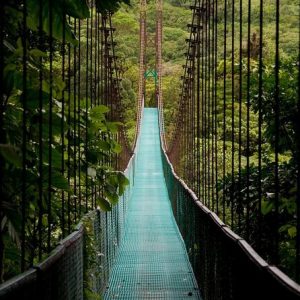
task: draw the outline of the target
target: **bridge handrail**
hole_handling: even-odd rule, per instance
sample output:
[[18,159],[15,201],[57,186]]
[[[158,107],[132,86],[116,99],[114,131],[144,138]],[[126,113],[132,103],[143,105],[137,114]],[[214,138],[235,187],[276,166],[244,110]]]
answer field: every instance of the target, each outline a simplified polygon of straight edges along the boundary
[[[201,214],[202,218],[206,218],[209,226],[213,226],[215,231],[225,240],[231,243],[232,247],[237,254],[244,260],[243,264],[255,266],[252,272],[258,278],[252,278],[252,282],[257,280],[257,286],[248,284],[252,286],[252,291],[245,291],[248,295],[242,293],[243,289],[239,286],[237,291],[231,291],[232,294],[236,294],[236,296],[229,299],[268,299],[263,297],[264,293],[268,298],[272,295],[278,299],[300,299],[300,285],[285,274],[277,267],[269,264],[253,249],[249,243],[230,229],[216,214],[206,207],[196,195],[188,186],[176,173],[167,153],[165,137],[162,125],[163,112],[159,111],[159,121],[161,145],[162,156],[164,168],[165,177],[171,202],[178,201],[178,189],[183,189],[188,198],[192,200],[194,207],[199,211],[194,214]],[[201,271],[195,269],[196,263],[191,261],[199,285],[203,295],[211,295],[216,286],[204,280]],[[178,225],[187,246],[189,245],[185,237],[186,231],[180,223]],[[233,280],[241,284],[242,279],[244,274],[235,274]],[[178,224],[178,217],[177,204],[172,203],[173,212]],[[171,177],[176,181],[171,181],[171,186],[168,179]],[[174,189],[176,191],[175,200],[174,199]],[[245,288],[245,282],[241,285]],[[265,291],[260,290],[264,287]],[[177,181],[177,187],[174,187]],[[208,284],[205,288],[204,284]],[[188,199],[183,200],[188,202]],[[248,271],[244,269],[245,273]],[[221,299],[228,299],[226,297]],[[232,263],[237,263],[233,261]],[[281,296],[285,298],[280,298]]]
[[[71,276],[75,273],[80,273],[83,267],[83,257],[78,257],[74,261],[74,256],[81,252],[83,256],[83,237],[84,229],[81,223],[74,229],[76,230],[60,242],[56,248],[52,251],[51,255],[42,262],[22,273],[10,279],[2,284],[0,290],[0,299],[22,299],[26,300],[33,299],[82,299],[83,295],[83,276]],[[63,272],[65,268],[69,269],[68,273]]]
[[[81,221],[72,233],[62,240],[46,259],[24,272],[8,280],[0,285],[0,300],[20,299],[27,300],[61,300],[83,300],[83,270],[88,267],[84,265],[84,257],[85,229],[84,222]],[[104,270],[100,278],[95,278],[95,293],[99,294],[104,292],[121,237],[127,208],[127,201],[119,201],[118,205],[114,206],[112,211],[105,213],[97,209],[86,214],[83,219],[88,220],[90,217],[98,247],[95,251],[103,254],[104,247],[109,249],[102,267]],[[135,162],[139,143],[139,136],[144,104],[144,99],[141,100],[141,112],[138,127],[139,129],[134,149],[124,172],[126,176],[130,178],[130,185],[127,189],[123,197],[129,199],[132,185],[134,185]],[[108,230],[102,219],[106,222],[110,222],[108,216],[116,216],[116,214],[121,215],[122,220],[118,223],[118,227],[111,229],[117,241],[105,241],[106,234],[101,234],[101,230]],[[101,261],[101,256],[98,261]]]

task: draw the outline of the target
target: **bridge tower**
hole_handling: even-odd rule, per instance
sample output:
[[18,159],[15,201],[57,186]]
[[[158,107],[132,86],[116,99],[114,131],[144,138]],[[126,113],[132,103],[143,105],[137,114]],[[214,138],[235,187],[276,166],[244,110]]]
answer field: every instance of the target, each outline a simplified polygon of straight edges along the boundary
[[[161,78],[162,72],[162,0],[156,0],[156,25],[155,38],[147,34],[146,16],[147,4],[146,0],[140,0],[140,49],[139,82],[139,99],[141,99],[145,92],[145,79],[150,78],[154,78],[155,82],[156,89],[157,101],[162,99],[162,82]],[[155,69],[147,69],[146,60],[146,47],[155,47],[156,58],[155,65]],[[159,103],[157,102],[158,107]]]
[[157,89],[157,93],[158,107],[160,108],[161,103],[162,99],[162,0],[156,0],[156,68],[158,79]]
[[[161,132],[163,136],[163,142],[164,138],[163,131],[164,133],[163,111],[162,88],[162,32],[163,4],[162,0],[156,0],[156,22],[155,41],[151,36],[147,37],[146,18],[147,3],[146,0],[140,0],[140,54],[139,77],[139,90],[138,94],[139,108],[141,107],[143,99],[145,95],[145,79],[150,77],[154,78],[155,82],[155,92],[156,104],[159,109],[160,115],[159,115],[161,127]],[[155,62],[155,70],[151,69],[147,70],[146,61],[145,62],[146,54],[145,56],[147,46],[155,46],[156,59]],[[140,115],[138,115],[138,122],[140,119]],[[166,144],[164,141],[164,146],[166,150]],[[152,43],[155,42],[155,45]]]
[[140,0],[140,47],[139,68],[139,84],[138,99],[140,106],[144,95],[145,83],[144,79],[145,67],[145,54],[146,48],[145,50],[146,44],[146,11],[147,5],[146,0]]
[[141,119],[141,110],[143,105],[145,89],[145,82],[144,78],[145,68],[145,57],[146,35],[146,9],[147,5],[146,0],[140,0],[140,31],[139,38],[140,36],[139,69],[139,76],[138,97],[137,114],[137,118],[135,134],[134,146],[133,149],[134,149],[137,139],[139,132],[140,125]]
[[163,9],[162,0],[156,0],[156,68],[158,80],[156,87],[157,87],[156,93],[157,99],[157,104],[159,111],[159,121],[162,140],[163,145],[162,145],[165,150],[167,150],[167,146],[164,133],[164,125],[163,106],[162,83],[162,29],[163,23],[162,25],[163,17]]

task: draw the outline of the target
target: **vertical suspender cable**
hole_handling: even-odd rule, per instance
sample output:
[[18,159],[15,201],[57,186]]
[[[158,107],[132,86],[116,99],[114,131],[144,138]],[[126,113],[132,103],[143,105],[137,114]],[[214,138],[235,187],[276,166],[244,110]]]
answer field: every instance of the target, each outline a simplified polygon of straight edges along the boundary
[[[71,141],[72,137],[71,124],[71,76],[71,60],[72,50],[71,45],[72,44],[68,43],[68,75],[67,88],[68,92],[67,107],[68,108],[67,115],[67,137],[68,141],[67,154],[67,176],[69,187],[71,184]],[[72,194],[68,193],[67,214],[68,214],[67,218],[68,224],[68,234],[72,233],[71,232],[72,212],[71,195]],[[69,22],[71,21],[69,16]]]
[[196,28],[193,28],[194,32],[192,54],[192,62],[191,60],[192,65],[191,84],[191,109],[190,113],[191,123],[191,149],[193,149],[193,151],[191,151],[191,159],[192,163],[190,175],[192,183],[192,187],[194,191],[196,184],[194,175],[195,173],[195,150],[194,152],[195,146],[195,96],[195,59],[196,41],[197,43],[196,36]]
[[235,65],[235,61],[234,50],[235,52],[234,46],[235,32],[235,2],[236,1],[232,0],[232,16],[231,21],[232,25],[231,50],[231,148],[232,146],[231,153],[231,189],[230,193],[231,211],[231,226],[233,229],[234,223],[234,204],[235,200],[234,195],[235,184],[234,183],[235,179],[234,160],[235,145],[234,141],[235,137],[234,108],[235,103],[234,86],[235,82],[234,81],[235,69],[234,71]]
[[208,29],[207,21],[207,17],[208,5],[207,0],[204,1],[204,9],[203,18],[205,26],[204,35],[204,51],[203,55],[204,63],[204,69],[203,73],[204,85],[203,89],[204,91],[204,100],[203,98],[204,104],[203,108],[204,112],[204,193],[205,205],[209,207],[207,192],[208,188],[208,171],[207,158],[208,154],[207,147],[207,140],[208,142],[207,133],[208,130],[207,125],[207,109],[208,105],[207,92],[207,50],[208,46],[207,35],[207,27]]
[[[62,93],[62,107],[61,114],[62,112],[61,123],[61,172],[64,177],[65,175],[65,122],[65,88]],[[66,15],[64,9],[63,10],[63,30],[62,51],[62,79],[65,84],[65,69],[66,47]],[[62,238],[66,237],[65,236],[65,193],[66,192],[62,191],[61,208],[61,224]],[[63,0],[63,5],[65,4],[64,1],[66,0]]]
[[204,44],[205,46],[204,33],[205,21],[203,16],[204,14],[204,0],[202,0],[201,7],[201,16],[202,26],[203,28],[201,32],[201,132],[201,154],[202,160],[201,167],[202,179],[201,196],[203,197],[204,203],[205,204],[206,204],[205,191],[205,151],[204,147],[205,141],[205,117],[204,112],[205,114],[204,105],[205,105],[204,100],[205,95],[204,92],[204,62],[205,64],[204,57]]
[[216,205],[216,212],[218,216],[219,214],[219,204],[218,185],[217,187],[218,179],[218,116],[217,118],[218,110],[218,102],[217,104],[218,99],[217,92],[218,76],[217,72],[218,60],[218,0],[215,0],[215,16],[214,20],[215,28],[214,34],[215,44],[215,48],[214,75],[214,99],[215,121],[215,156],[215,183]]
[[77,109],[77,131],[78,136],[77,149],[78,155],[77,159],[78,163],[78,210],[79,218],[81,217],[82,213],[82,196],[81,183],[82,185],[81,178],[81,21],[79,18],[78,23],[78,87],[77,94],[78,92]]
[[[76,146],[78,141],[77,132],[77,115],[76,111],[77,107],[77,97],[78,99],[77,90],[77,48],[78,47],[74,46],[73,53],[73,71],[74,75],[73,84],[73,127],[72,131],[73,139],[72,137],[73,143],[73,181],[74,181],[73,185],[74,193],[73,197],[74,201],[74,218],[75,224],[77,221],[77,196],[78,198],[77,189],[77,151]],[[76,37],[77,31],[77,19],[75,18],[73,19],[74,25],[74,33]]]
[[[42,56],[39,60],[40,67],[39,70],[39,110],[38,108],[39,116],[39,134],[38,132],[39,138],[39,159],[38,170],[39,174],[38,185],[38,240],[38,259],[41,260],[42,256],[42,227],[43,205],[43,148],[43,93],[42,89],[43,81],[43,70],[42,66],[43,62]],[[43,7],[43,1],[39,0],[39,26],[38,30],[39,40],[39,48],[42,49],[43,43],[43,19],[42,15]]]
[[[4,94],[3,85],[0,85],[0,139],[0,143],[5,143],[5,134],[3,130],[4,105],[3,101],[4,97]],[[4,161],[1,155],[0,156],[0,219],[2,222],[3,214],[2,210],[3,204],[4,193],[3,184],[4,174],[3,169],[4,165]],[[0,3],[0,15],[2,16],[0,19],[0,44],[3,45],[4,35],[4,28],[3,28],[5,23],[4,16],[5,18],[4,11],[4,3],[2,0]],[[4,247],[3,234],[1,229],[0,232],[0,274],[2,274],[3,270],[3,266],[4,260],[3,262],[4,252]],[[3,47],[0,47],[0,82],[4,82],[3,81],[4,58]]]
[[98,91],[98,99],[97,104],[100,105],[101,99],[101,16],[99,12],[98,14],[98,23],[97,30],[98,34],[97,49],[98,67],[97,85]]
[[[91,9],[91,19],[90,38],[90,58],[89,56],[90,62],[90,74],[91,72],[90,81],[90,102],[90,106],[93,107],[94,103],[93,84],[93,36],[94,20],[93,16],[94,8],[94,4],[92,0]],[[92,196],[93,198],[93,195]]]
[[197,114],[196,118],[197,130],[197,141],[196,148],[197,166],[197,194],[199,197],[200,193],[200,171],[201,173],[200,166],[200,145],[201,147],[200,140],[201,136],[200,125],[200,41],[200,31],[201,33],[200,25],[201,27],[200,18],[200,4],[195,1],[195,8],[197,20],[197,52],[196,52],[197,70],[196,80],[197,80],[196,88]]
[[226,58],[227,54],[227,1],[225,1],[224,14],[224,59],[223,88],[223,153],[222,151],[223,156],[222,160],[223,166],[223,170],[222,168],[223,174],[223,199],[222,203],[223,207],[222,208],[222,212],[223,222],[227,221],[226,220],[225,209],[225,192],[224,194],[225,189],[225,185],[226,165],[226,84],[227,68],[226,64],[227,64]]
[[211,171],[211,202],[212,206],[211,207],[212,211],[215,211],[215,162],[215,127],[214,129],[215,123],[215,87],[214,89],[215,83],[215,74],[214,76],[215,68],[215,35],[214,37],[215,29],[215,1],[212,1],[212,3],[210,3],[211,15],[210,19],[211,21],[210,29],[211,41],[211,97],[211,122],[210,126],[211,130],[210,129],[211,143],[211,161],[210,165]]
[[[94,20],[93,16],[94,8],[94,1],[91,1],[91,5],[90,32],[90,58],[89,56],[90,64],[90,87],[89,85],[90,93],[90,107],[92,108],[94,105],[95,97],[94,99],[93,86],[93,41],[93,36]],[[94,195],[95,197],[94,190],[94,184],[93,180],[90,181],[91,195],[91,209],[95,208],[94,207]]]
[[[297,156],[296,160],[297,164],[297,194],[296,198],[297,220],[296,227],[297,231],[296,238],[296,278],[297,282],[300,282],[300,121],[299,123],[298,121],[296,131],[297,129],[296,138],[298,142],[297,149]],[[298,115],[300,115],[300,36],[298,36],[299,40],[298,41],[298,89],[297,87],[298,95],[298,99],[297,103]],[[299,21],[299,26],[300,24],[300,19]]]
[[211,154],[210,143],[210,137],[211,129],[210,124],[211,104],[210,77],[211,69],[210,71],[211,65],[211,56],[210,58],[211,52],[210,30],[210,22],[211,6],[210,1],[207,1],[206,6],[206,37],[207,53],[206,55],[207,59],[206,63],[207,67],[207,80],[206,78],[207,84],[207,97],[206,95],[207,101],[207,134],[206,138],[207,142],[207,179],[208,177],[207,184],[207,192],[208,204],[208,208],[211,208],[211,175],[210,162],[212,158]]
[[95,105],[98,105],[98,96],[99,98],[98,91],[98,84],[97,80],[98,74],[98,67],[97,69],[98,63],[98,37],[99,39],[98,32],[98,25],[99,27],[98,20],[98,13],[96,9],[95,12],[95,37],[94,54],[94,58],[95,56],[94,63],[94,89],[95,101]]
[[89,19],[87,19],[86,22],[86,54],[85,52],[86,59],[86,63],[85,94],[85,143],[84,148],[85,146],[85,161],[86,159],[85,166],[85,213],[89,212],[88,211],[88,201],[89,197],[88,182],[88,163],[87,159],[88,153],[88,107],[89,99],[88,101],[89,93],[89,85],[88,87],[89,79],[89,65],[88,61],[89,55]]
[[51,205],[52,197],[52,144],[52,134],[53,112],[53,98],[52,100],[53,92],[53,36],[53,15],[52,0],[49,0],[49,57],[49,82],[50,86],[49,91],[49,145],[48,143],[49,151],[49,155],[48,178],[48,194],[47,213],[48,217],[47,242],[47,251],[50,252],[51,248],[51,234],[52,214],[51,209],[52,209]]
[[275,135],[274,140],[275,146],[274,144],[275,156],[275,166],[274,173],[275,179],[274,183],[275,187],[275,213],[274,236],[274,252],[273,263],[276,264],[279,262],[279,203],[279,193],[280,189],[279,182],[279,172],[278,168],[279,160],[279,139],[280,121],[279,92],[280,94],[279,79],[279,68],[280,70],[279,62],[280,64],[279,57],[279,33],[280,17],[279,19],[280,11],[280,1],[276,0],[276,18],[275,41],[275,99],[274,109],[275,119]]
[[243,74],[242,58],[243,52],[243,44],[242,46],[243,40],[243,0],[239,0],[239,55],[239,118],[238,116],[239,122],[238,126],[239,130],[239,134],[238,141],[239,139],[238,145],[239,143],[238,156],[238,191],[239,189],[238,198],[238,224],[237,226],[239,230],[241,230],[242,214],[242,195],[240,191],[241,190],[242,180],[242,159],[241,161],[242,155],[242,108],[243,96],[242,92]]
[[26,239],[25,235],[26,213],[26,168],[27,136],[26,124],[27,122],[27,20],[26,22],[27,14],[27,2],[28,1],[24,0],[23,5],[23,13],[22,28],[23,34],[22,38],[23,52],[22,62],[23,66],[23,80],[22,78],[23,84],[23,90],[22,97],[23,109],[22,132],[22,183],[21,206],[21,213],[22,217],[21,226],[21,271],[23,272],[25,269],[25,255]]
[[261,211],[262,201],[262,182],[261,184],[262,176],[261,174],[262,170],[262,103],[263,81],[263,0],[260,0],[260,5],[259,28],[259,75],[258,98],[258,185],[257,190],[258,188],[258,229],[259,227],[258,236],[258,240],[257,249],[259,250],[261,246],[261,230],[262,215]]
[[103,85],[104,71],[104,61],[103,54],[104,56],[103,43],[104,39],[103,32],[103,17],[101,13],[99,17],[100,18],[99,23],[100,36],[99,41],[99,49],[100,47],[99,56],[99,66],[100,70],[99,77],[99,85],[100,95],[99,104],[104,104],[103,100],[104,89]]
[[[68,44],[68,74],[67,89],[68,93],[67,106],[68,110],[67,115],[67,137],[68,141],[67,154],[67,176],[68,184],[70,187],[71,181],[71,46],[69,42]],[[68,234],[72,233],[71,232],[71,196],[69,192],[68,194],[67,207],[67,216],[68,230]],[[70,23],[70,19],[69,17],[69,21]]]
[[251,0],[248,0],[248,16],[247,39],[247,89],[246,94],[247,100],[246,133],[246,161],[247,159],[246,166],[246,200],[247,198],[246,205],[246,239],[248,240],[249,236],[250,224],[249,226],[250,212],[250,192],[249,188],[250,182],[250,64],[251,36]]
[[209,163],[209,177],[210,181],[209,185],[210,205],[210,210],[214,206],[213,202],[214,202],[213,184],[214,172],[213,167],[214,155],[213,148],[214,150],[213,131],[213,76],[213,35],[212,31],[213,25],[212,26],[213,16],[213,0],[210,4],[209,0],[208,23],[209,27],[208,28],[208,35],[209,45],[208,43],[209,51],[208,55],[209,59],[209,79],[208,83],[209,97],[209,134],[209,156],[210,154]]

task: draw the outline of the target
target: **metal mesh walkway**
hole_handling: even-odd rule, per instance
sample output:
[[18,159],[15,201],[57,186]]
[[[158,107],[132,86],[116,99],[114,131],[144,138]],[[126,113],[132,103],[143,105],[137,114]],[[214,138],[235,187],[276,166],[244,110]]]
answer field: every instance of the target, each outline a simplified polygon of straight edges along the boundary
[[160,146],[158,119],[158,111],[154,108],[145,108],[144,112],[138,153],[134,187],[126,219],[125,234],[121,244],[105,295],[105,299],[200,299],[196,281],[186,253],[185,247],[173,215],[163,174]]

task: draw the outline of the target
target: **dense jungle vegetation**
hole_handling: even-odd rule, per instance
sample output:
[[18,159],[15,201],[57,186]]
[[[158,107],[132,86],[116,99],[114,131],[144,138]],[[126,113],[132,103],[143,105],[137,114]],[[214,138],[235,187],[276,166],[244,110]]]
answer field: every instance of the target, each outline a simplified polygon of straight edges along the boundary
[[[116,139],[120,124],[112,119],[109,108],[103,104],[104,100],[88,94],[86,81],[78,78],[85,78],[96,87],[102,83],[93,78],[85,55],[88,39],[86,19],[95,11],[104,13],[117,10],[121,1],[96,1],[96,6],[91,9],[85,1],[78,0],[62,2],[53,0],[51,12],[47,2],[32,0],[26,2],[25,19],[22,1],[9,0],[2,4],[4,20],[1,53],[4,58],[1,81],[3,96],[0,103],[0,185],[1,199],[0,222],[1,226],[0,253],[0,283],[44,259],[63,237],[70,233],[83,214],[97,205],[108,211],[118,200],[128,182],[123,173],[116,171],[112,157],[116,158],[121,151],[121,146]],[[78,19],[82,22],[81,35],[78,36]],[[81,57],[78,51],[79,39],[81,44]],[[81,69],[78,68],[78,59],[81,59]],[[77,34],[74,21],[77,18]],[[91,55],[96,55],[95,47]],[[26,31],[21,31],[26,24]]]
[[[226,62],[221,56],[217,68],[217,107],[216,112],[218,120],[217,132],[212,133],[212,139],[216,133],[220,142],[218,147],[222,147],[225,140],[225,178],[220,172],[218,180],[219,196],[228,208],[227,214],[232,210],[234,217],[231,221],[229,216],[225,216],[226,220],[234,230],[247,239],[252,245],[265,259],[272,261],[277,256],[274,244],[270,238],[274,233],[272,226],[277,223],[275,193],[276,189],[274,176],[275,164],[275,146],[276,124],[274,118],[274,111],[276,94],[274,89],[275,81],[275,15],[276,7],[273,1],[264,1],[262,48],[262,101],[259,105],[259,5],[260,1],[251,1],[250,49],[248,51],[246,37],[248,22],[247,18],[248,8],[245,2],[243,6],[242,31],[245,36],[242,46],[242,70],[247,70],[247,50],[250,54],[249,67],[249,115],[247,115],[247,79],[246,71],[242,71],[242,100],[239,99],[239,52],[238,38],[234,41],[234,49],[231,48],[232,31],[231,33],[231,4],[228,5],[228,33],[227,37],[228,47]],[[286,273],[295,278],[296,274],[296,269],[297,177],[297,170],[299,162],[299,144],[298,126],[299,118],[297,105],[299,94],[299,3],[295,1],[280,1],[279,39],[279,91],[280,89],[278,108],[279,112],[278,157],[279,205],[278,209],[279,235],[278,264]],[[226,81],[225,132],[223,131],[222,110],[224,83]],[[224,17],[220,10],[219,19],[219,28],[222,33],[224,29]],[[223,54],[224,42],[221,38],[218,42],[219,48],[217,52]],[[259,109],[261,109],[261,140],[259,140]],[[230,50],[234,53],[235,69],[232,68]],[[239,26],[237,18],[234,35],[238,37]],[[224,160],[220,154],[218,158],[220,171]],[[259,179],[261,186],[261,208],[259,202]],[[259,147],[261,143],[261,168],[259,164]],[[238,116],[239,104],[241,107],[241,125]],[[234,166],[232,166],[231,155],[234,150]],[[249,208],[248,216],[243,210],[245,206]],[[224,82],[224,63],[227,71]],[[234,87],[231,82],[232,74],[234,78]],[[261,230],[260,225],[264,229],[261,237]],[[235,7],[237,13],[240,8]],[[234,113],[231,109],[234,104]],[[241,163],[239,167],[239,154]],[[231,131],[234,124],[234,132]]]

